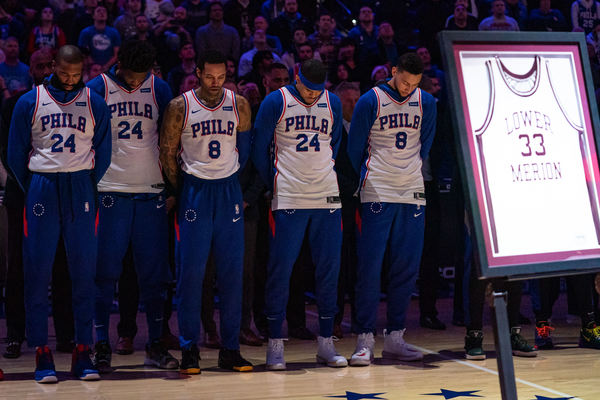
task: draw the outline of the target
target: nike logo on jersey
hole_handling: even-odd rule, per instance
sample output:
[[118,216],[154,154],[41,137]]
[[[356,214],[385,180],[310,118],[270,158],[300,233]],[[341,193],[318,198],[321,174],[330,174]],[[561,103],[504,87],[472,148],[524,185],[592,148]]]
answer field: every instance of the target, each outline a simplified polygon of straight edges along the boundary
[[338,209],[331,209],[329,210],[330,214],[332,214]]
[[113,94],[118,92],[118,90],[113,90],[115,91],[109,91],[109,94]]
[[391,104],[391,102],[387,102],[389,103],[384,103],[383,102],[382,107],[385,107]]
[[165,203],[160,203],[162,204],[157,204],[156,207],[158,209],[163,208],[165,205]]
[[52,102],[47,102],[49,103],[42,103],[42,106],[46,106],[52,104]]
[[234,223],[241,219],[241,217],[236,217],[238,218],[233,218],[233,220],[232,220]]
[[423,212],[419,212],[421,213],[414,213],[414,217],[416,218],[423,214]]
[[295,106],[298,104],[288,104],[287,107],[290,108]]
[[194,114],[202,110],[192,110],[192,112],[190,113]]

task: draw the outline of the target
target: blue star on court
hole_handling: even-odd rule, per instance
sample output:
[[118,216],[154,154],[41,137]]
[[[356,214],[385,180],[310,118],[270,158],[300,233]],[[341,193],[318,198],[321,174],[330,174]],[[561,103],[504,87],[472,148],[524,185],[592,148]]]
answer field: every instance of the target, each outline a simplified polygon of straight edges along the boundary
[[433,396],[443,396],[445,400],[452,399],[459,397],[482,397],[482,396],[474,394],[475,393],[480,391],[481,390],[465,391],[454,391],[446,389],[440,389],[441,393],[434,393],[424,394],[422,395]]
[[566,400],[573,399],[573,397],[556,397],[558,398],[542,396],[536,395],[536,399],[534,400]]
[[364,394],[353,392],[346,391],[346,395],[325,396],[331,398],[343,398],[347,400],[351,400],[372,399],[384,399],[382,398],[377,396],[384,394],[386,392],[376,393],[370,393]]

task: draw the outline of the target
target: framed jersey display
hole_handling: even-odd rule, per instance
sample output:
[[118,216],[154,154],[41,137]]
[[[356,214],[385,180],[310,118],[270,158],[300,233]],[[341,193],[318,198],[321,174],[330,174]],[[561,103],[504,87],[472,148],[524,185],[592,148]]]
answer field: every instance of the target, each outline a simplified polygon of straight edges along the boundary
[[517,277],[564,274],[600,269],[600,174],[598,164],[598,114],[584,35],[580,33],[442,32],[441,39],[448,74],[447,80],[458,146],[457,150],[472,228],[471,232],[481,277]]

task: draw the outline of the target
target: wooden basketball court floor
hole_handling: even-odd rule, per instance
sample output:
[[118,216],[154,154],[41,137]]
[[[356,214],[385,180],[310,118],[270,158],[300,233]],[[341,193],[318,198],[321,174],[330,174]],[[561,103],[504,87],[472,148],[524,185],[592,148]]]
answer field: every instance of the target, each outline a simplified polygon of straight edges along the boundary
[[[139,333],[135,340],[136,352],[129,356],[113,355],[113,366],[118,369],[98,382],[83,382],[72,379],[69,373],[70,355],[54,353],[59,379],[59,384],[45,385],[36,384],[33,379],[34,352],[28,348],[18,360],[0,359],[0,367],[4,370],[5,380],[0,383],[0,399],[287,399],[432,399],[501,399],[490,319],[490,310],[486,309],[484,348],[487,354],[486,361],[466,361],[463,356],[464,328],[451,325],[452,308],[451,299],[438,300],[439,317],[449,325],[447,331],[434,331],[418,327],[418,303],[413,301],[409,310],[406,339],[426,354],[423,362],[391,362],[380,359],[383,340],[380,329],[376,341],[376,359],[374,365],[366,367],[329,368],[315,364],[316,342],[293,339],[286,342],[285,352],[288,370],[279,372],[265,371],[265,347],[241,346],[242,354],[255,365],[254,372],[240,373],[218,370],[217,365],[218,351],[200,347],[202,374],[195,376],[185,376],[178,373],[143,367],[145,332],[143,315],[138,315]],[[553,322],[556,327],[554,334],[556,349],[543,351],[535,358],[513,357],[517,380],[518,398],[526,400],[569,399],[600,399],[600,350],[578,348],[579,320],[567,324],[565,299],[562,295],[556,307]],[[344,322],[345,337],[336,343],[337,351],[349,358],[354,349],[356,337],[350,334],[347,318]],[[315,306],[307,306],[307,325],[315,331],[317,324]],[[533,325],[525,325],[522,332],[528,340],[533,341]],[[378,326],[384,327],[385,303],[381,303]],[[522,310],[531,318],[528,299],[525,295]],[[6,337],[5,323],[0,321],[0,337]],[[117,316],[113,314],[111,330],[116,331]],[[172,327],[177,328],[175,315],[170,321]],[[173,351],[173,355],[179,358],[181,352]],[[49,346],[54,347],[53,337]]]

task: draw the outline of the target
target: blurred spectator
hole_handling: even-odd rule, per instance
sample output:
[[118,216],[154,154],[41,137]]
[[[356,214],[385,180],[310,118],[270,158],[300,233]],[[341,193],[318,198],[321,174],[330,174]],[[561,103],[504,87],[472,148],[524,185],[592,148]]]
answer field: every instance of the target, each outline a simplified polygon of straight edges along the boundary
[[260,3],[257,1],[241,0],[227,0],[224,4],[224,23],[237,29],[240,36],[243,36],[245,28],[249,28],[257,15],[259,15],[260,7]]
[[137,34],[136,25],[136,17],[142,14],[142,0],[125,0],[125,9],[124,13],[117,18],[114,23],[114,27],[118,30],[123,40],[127,40],[132,38]]
[[174,9],[173,15],[173,19],[172,23],[180,26],[184,28],[188,33],[190,40],[192,39],[196,29],[196,26],[189,23],[188,14],[186,8],[179,6]]
[[55,16],[56,24],[62,29],[65,34],[68,44],[76,43],[78,36],[74,36],[75,23],[74,23],[77,12],[77,7],[74,0],[50,0],[49,3],[53,8],[55,12]]
[[378,53],[378,44],[377,40],[379,35],[379,27],[374,24],[374,15],[372,9],[368,6],[364,6],[360,8],[359,17],[359,24],[353,28],[348,33],[348,37],[354,40],[357,46],[357,60],[360,65],[372,65],[374,57],[376,57]]
[[254,47],[250,50],[242,55],[239,62],[238,69],[238,76],[243,76],[249,73],[252,69],[253,58],[258,51],[270,51],[272,55],[272,59],[276,62],[281,62],[281,60],[277,54],[268,46],[266,39],[266,35],[265,31],[261,30],[257,30],[253,35],[254,39],[253,41]]
[[379,65],[374,67],[371,73],[370,77],[371,83],[371,87],[374,87],[378,82],[383,80],[386,81],[389,77],[390,79],[391,75],[387,65]]
[[83,81],[86,83],[99,75],[103,72],[103,66],[99,64],[91,64],[86,67],[84,72]]
[[493,0],[492,5],[492,16],[486,18],[482,20],[480,24],[478,29],[482,31],[519,31],[519,27],[517,21],[511,17],[505,15],[505,4],[504,0]]
[[189,42],[185,42],[179,51],[179,58],[182,62],[169,71],[167,81],[171,87],[173,93],[178,93],[184,77],[195,73],[196,65],[195,58],[196,60],[196,55],[193,43]]
[[135,22],[135,28],[137,33],[134,35],[133,39],[141,40],[150,42],[156,49],[157,43],[155,36],[151,33],[151,22],[145,14],[141,14],[136,17]]
[[268,21],[272,21],[281,13],[284,8],[285,0],[265,0],[261,7],[261,13]]
[[[279,55],[283,55],[283,48],[280,39],[276,36],[268,34],[269,30],[269,25],[265,17],[260,15],[255,18],[253,23],[254,31],[258,30],[262,30],[267,33],[266,38],[268,46],[272,49]],[[252,46],[253,44],[253,37],[252,40]]]
[[160,4],[166,2],[170,3],[170,1],[168,0],[145,0],[145,10],[144,12],[147,17],[154,23],[155,23],[157,18],[158,18],[160,12],[159,9]]
[[478,30],[478,23],[477,18],[467,12],[466,6],[462,2],[457,1],[454,9],[454,13],[447,20],[445,29],[450,30]]
[[334,44],[330,42],[326,42],[321,45],[317,50],[314,58],[319,59],[330,69],[334,63],[335,65],[336,59],[336,48]]
[[227,57],[231,57],[237,60],[240,56],[240,38],[236,29],[223,23],[223,6],[218,2],[210,4],[208,9],[210,22],[207,24],[198,28],[195,36],[196,50],[198,54],[202,53],[208,50],[216,50],[221,52]]
[[117,30],[111,27],[106,25],[107,21],[107,12],[105,6],[99,6],[95,8],[93,16],[94,24],[82,30],[78,42],[78,46],[86,51],[89,56],[89,63],[94,63],[102,65],[104,71],[109,69],[117,60],[117,53],[121,43],[121,39]]
[[572,2],[571,11],[571,15],[573,31],[583,31],[587,35],[592,31],[596,21],[600,20],[600,3],[595,0],[576,0]]
[[365,61],[361,65],[357,60],[356,49],[356,45],[355,41],[350,38],[344,38],[341,42],[338,48],[337,55],[337,63],[342,63],[348,66],[349,74],[348,81],[359,81],[364,77],[360,74],[365,70],[364,66],[371,65],[372,61]]
[[30,56],[34,51],[45,48],[51,49],[55,53],[58,49],[58,48],[66,44],[66,37],[64,33],[54,22],[54,10],[50,7],[46,7],[42,9],[40,17],[40,25],[33,28],[29,35],[27,46],[27,51]]
[[106,7],[107,11],[108,18],[107,19],[107,24],[114,27],[114,23],[117,17],[123,13],[123,9],[120,7],[119,2],[118,0],[103,0],[103,5]]
[[252,82],[249,82],[244,85],[240,91],[240,94],[247,99],[251,107],[251,108],[256,107],[261,103],[261,96],[260,92],[256,83]]
[[384,64],[388,64],[391,69],[391,65],[396,65],[399,55],[405,53],[405,46],[399,45],[395,38],[395,33],[392,25],[388,22],[382,22],[379,28],[378,47],[379,51],[378,56],[378,63]]
[[[285,52],[281,58],[283,63],[287,65],[290,69],[298,62],[299,56],[299,51],[300,46],[305,44],[311,46],[307,43],[307,39],[305,31],[301,28],[295,28],[293,36],[293,42],[292,47]],[[311,52],[312,54],[312,47]]]
[[262,84],[264,91],[264,95],[268,94],[282,87],[290,84],[290,76],[287,68],[283,63],[274,62],[268,69],[264,75]]
[[224,88],[231,90],[236,94],[238,93],[238,89],[236,84],[234,82],[230,81],[226,81],[223,85],[223,89]]
[[[83,29],[90,26],[94,24],[94,19],[93,17],[94,11],[98,5],[98,0],[83,0],[83,7],[79,7],[77,10],[73,24],[74,24],[71,34],[73,36],[68,36],[67,39],[69,43],[78,43],[78,40]],[[73,21],[67,21],[68,25]]]
[[[590,45],[592,46],[596,55],[600,54],[600,20],[595,23],[594,29],[587,35],[586,36],[586,41],[588,45],[588,49]],[[597,62],[599,62],[600,60],[597,56]]]
[[567,22],[563,14],[559,10],[551,8],[551,0],[540,0],[539,4],[539,8],[531,10],[528,21],[528,29],[532,31],[564,31],[568,30]]
[[[298,5],[297,0],[285,0],[283,10],[272,23],[270,33],[279,37],[283,47],[287,51],[292,50],[294,42],[296,42],[295,33],[296,29],[301,29],[305,33],[310,24],[308,22],[298,11]],[[305,38],[302,42],[303,42],[307,39]]]
[[338,63],[333,72],[328,74],[328,78],[326,82],[326,89],[334,92],[334,88],[341,83],[348,82],[351,72],[349,67],[344,62]]
[[242,93],[241,87],[246,83],[252,82],[258,85],[262,85],[263,78],[266,72],[274,62],[273,53],[268,50],[258,50],[252,60],[252,69],[246,74],[240,77],[240,84],[238,84],[238,88],[240,88],[240,93]]
[[187,13],[188,22],[191,26],[196,27],[204,25],[208,22],[208,0],[186,0],[180,5],[186,9]]
[[511,17],[517,21],[520,30],[524,30],[526,26],[528,13],[527,8],[520,0],[505,0],[506,15]]
[[179,87],[178,85],[178,89],[175,93],[176,93],[180,95],[190,90],[198,88],[200,84],[199,80],[195,73],[191,73],[186,75],[182,78]]
[[314,58],[314,51],[312,47],[309,43],[303,43],[298,46],[298,50],[297,61],[290,69],[290,75],[295,76],[298,74],[301,63],[306,60]]
[[335,31],[335,21],[333,17],[327,12],[323,11],[319,17],[319,18],[315,32],[308,36],[308,40],[314,48],[319,48],[326,44],[331,44],[335,45],[339,44],[341,39],[341,35]]
[[[28,89],[32,87],[33,83],[32,79],[29,73],[29,67],[19,60],[19,45],[18,40],[14,37],[10,37],[5,40],[4,45],[5,61],[0,64],[0,77],[2,77],[4,81],[4,85],[2,85],[2,89],[7,88],[10,95],[13,95],[20,91]],[[6,95],[4,89],[2,95]]]
[[235,84],[237,77],[237,61],[232,58],[228,58],[226,64],[226,82],[234,82]]

